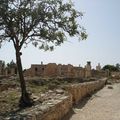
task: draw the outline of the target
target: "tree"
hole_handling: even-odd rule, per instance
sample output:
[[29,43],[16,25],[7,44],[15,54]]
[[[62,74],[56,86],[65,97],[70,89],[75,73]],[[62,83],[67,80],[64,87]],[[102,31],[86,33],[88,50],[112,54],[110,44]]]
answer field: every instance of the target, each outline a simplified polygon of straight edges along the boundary
[[11,68],[16,66],[16,63],[12,60],[9,64],[10,69]]
[[118,70],[119,72],[120,70],[120,64],[118,63],[117,62],[116,67]]
[[16,64],[12,59],[11,62],[6,64],[6,66],[7,74],[11,75],[13,75],[13,73],[11,74],[11,70],[15,69],[14,70],[14,74],[18,74],[17,73],[17,65]]
[[113,65],[105,65],[103,68],[103,70],[109,70],[111,72],[115,71],[119,71],[117,67]]
[[23,74],[21,59],[22,52],[21,51],[22,48],[27,46],[31,42],[35,47],[39,47],[40,49],[49,50],[53,50],[54,46],[57,46],[62,44],[66,39],[68,35],[72,37],[76,35],[77,36],[81,39],[83,40],[87,38],[87,35],[84,28],[77,23],[77,18],[81,17],[84,15],[82,13],[77,11],[74,9],[74,5],[70,2],[66,2],[62,0],[0,0],[0,42],[1,46],[4,41],[13,42],[16,54],[16,59],[19,76],[20,80],[21,88],[21,96],[19,105],[22,107],[31,106],[32,104],[29,94],[27,93],[26,86]]
[[5,62],[4,61],[0,61],[0,74],[4,75],[5,69]]

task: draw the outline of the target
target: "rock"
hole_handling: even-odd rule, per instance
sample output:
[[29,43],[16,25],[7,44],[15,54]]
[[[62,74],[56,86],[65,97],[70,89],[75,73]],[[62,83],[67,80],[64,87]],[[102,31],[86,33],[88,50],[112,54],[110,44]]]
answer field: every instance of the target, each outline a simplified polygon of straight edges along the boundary
[[112,82],[111,81],[107,81],[106,85],[107,84],[108,85],[112,85]]
[[41,96],[42,97],[44,97],[46,95],[42,93]]
[[61,89],[57,89],[56,92],[56,94],[63,94],[65,92]]
[[108,89],[113,89],[113,86],[108,86]]
[[48,93],[53,93],[53,91],[51,90],[49,90]]
[[40,97],[33,95],[31,97],[34,102],[38,101]]

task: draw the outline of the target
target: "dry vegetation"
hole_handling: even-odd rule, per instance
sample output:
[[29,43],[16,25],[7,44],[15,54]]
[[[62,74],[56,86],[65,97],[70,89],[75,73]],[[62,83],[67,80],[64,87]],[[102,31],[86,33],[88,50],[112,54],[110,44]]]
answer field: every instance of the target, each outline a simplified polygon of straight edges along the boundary
[[[20,110],[18,106],[20,96],[20,92],[19,79],[15,77],[12,77],[8,78],[4,78],[0,79],[0,109],[1,107],[0,112],[0,116],[5,116],[9,114],[14,113]],[[47,79],[35,78],[26,78],[27,87],[28,91],[31,95],[32,96],[37,96],[39,98],[35,103],[35,104],[39,104],[44,100],[41,96],[41,94],[43,94],[49,90],[50,90],[54,91],[55,89],[60,88],[64,89],[64,85],[66,85],[76,83],[84,82],[86,80],[78,79],[63,78],[65,79],[62,78],[52,79],[45,78]],[[93,80],[92,78],[91,80]]]

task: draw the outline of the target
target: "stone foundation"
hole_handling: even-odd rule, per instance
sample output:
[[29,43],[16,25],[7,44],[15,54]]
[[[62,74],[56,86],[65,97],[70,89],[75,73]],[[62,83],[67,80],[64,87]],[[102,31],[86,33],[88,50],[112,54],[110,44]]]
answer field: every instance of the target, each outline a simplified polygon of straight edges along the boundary
[[72,100],[73,104],[76,104],[82,99],[88,95],[89,95],[102,88],[105,84],[106,80],[104,79],[102,80],[95,81],[93,82],[89,82],[76,84],[69,86],[66,87],[66,89],[71,95],[72,93]]

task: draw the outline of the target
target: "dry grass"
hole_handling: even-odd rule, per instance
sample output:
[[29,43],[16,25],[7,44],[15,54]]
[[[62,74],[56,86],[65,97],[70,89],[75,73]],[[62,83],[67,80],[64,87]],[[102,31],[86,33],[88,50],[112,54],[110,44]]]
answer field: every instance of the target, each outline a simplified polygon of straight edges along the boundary
[[[8,79],[0,80],[1,85],[8,85],[8,88],[5,90],[1,92],[0,93],[0,116],[5,116],[18,110],[19,109],[18,105],[21,92],[20,93],[19,80],[18,78],[16,79]],[[38,79],[34,79],[26,80],[27,88],[28,92],[34,94],[32,95],[38,96],[41,100],[41,93],[45,93],[46,91],[55,89],[60,87],[65,88],[62,86],[66,85],[71,84],[78,82],[81,82],[81,80],[74,81],[75,79],[71,80],[73,79],[46,79],[36,78]],[[16,86],[13,88],[9,87],[12,85]],[[39,102],[38,100],[37,102]]]

